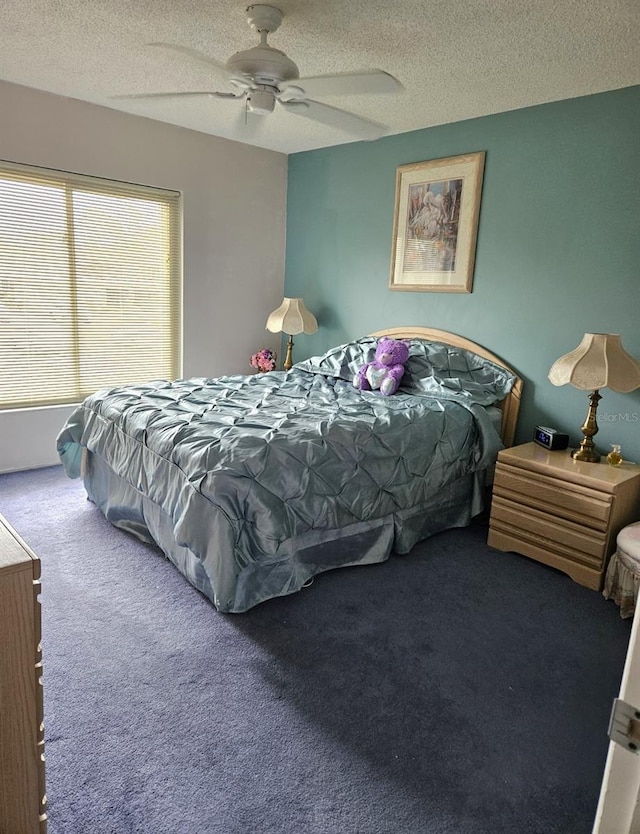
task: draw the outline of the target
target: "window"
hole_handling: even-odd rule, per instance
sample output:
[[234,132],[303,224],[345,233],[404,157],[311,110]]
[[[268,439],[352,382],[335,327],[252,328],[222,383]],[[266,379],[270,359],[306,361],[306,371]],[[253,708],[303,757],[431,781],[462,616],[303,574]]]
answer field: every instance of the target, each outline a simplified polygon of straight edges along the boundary
[[179,376],[181,360],[181,266],[180,195],[175,192],[0,162],[0,409],[42,406],[77,402],[101,387]]

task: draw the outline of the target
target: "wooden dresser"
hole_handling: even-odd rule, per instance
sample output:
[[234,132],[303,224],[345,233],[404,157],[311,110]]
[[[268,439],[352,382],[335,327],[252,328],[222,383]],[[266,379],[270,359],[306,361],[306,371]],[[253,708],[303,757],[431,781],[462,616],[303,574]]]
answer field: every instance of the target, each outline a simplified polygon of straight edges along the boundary
[[5,834],[44,834],[47,825],[44,774],[44,742],[40,599],[40,560],[0,515],[0,833]]
[[604,460],[600,464],[574,461],[569,451],[548,451],[533,442],[503,450],[499,453],[494,482],[488,543],[497,549],[522,554],[562,570],[579,583],[594,589],[601,589],[608,561],[616,546],[616,536],[624,526],[640,519],[640,466],[628,462],[614,468]]

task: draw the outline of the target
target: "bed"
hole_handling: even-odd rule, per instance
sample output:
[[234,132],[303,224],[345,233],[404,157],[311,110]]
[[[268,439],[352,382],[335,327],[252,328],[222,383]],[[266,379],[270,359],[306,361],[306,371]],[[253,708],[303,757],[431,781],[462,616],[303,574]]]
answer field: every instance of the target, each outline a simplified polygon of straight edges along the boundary
[[[399,327],[373,333],[298,363],[288,371],[155,382],[98,390],[74,410],[58,435],[57,449],[68,476],[82,478],[88,496],[113,525],[159,547],[180,572],[223,613],[241,613],[264,601],[300,590],[317,573],[339,567],[382,562],[393,553],[407,554],[417,542],[443,530],[468,524],[483,508],[498,451],[513,441],[523,381],[493,353],[466,339],[444,331],[418,327]],[[377,338],[383,335],[410,340],[410,355],[400,389],[391,397],[353,388],[354,371],[374,357]]]

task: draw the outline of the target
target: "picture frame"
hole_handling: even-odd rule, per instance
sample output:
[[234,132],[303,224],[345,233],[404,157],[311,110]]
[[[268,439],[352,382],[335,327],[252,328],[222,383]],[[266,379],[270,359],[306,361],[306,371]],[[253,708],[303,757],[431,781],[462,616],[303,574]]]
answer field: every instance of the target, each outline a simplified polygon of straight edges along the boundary
[[485,151],[403,165],[397,168],[394,219],[389,289],[400,291],[444,292],[472,293],[475,255],[485,158]]

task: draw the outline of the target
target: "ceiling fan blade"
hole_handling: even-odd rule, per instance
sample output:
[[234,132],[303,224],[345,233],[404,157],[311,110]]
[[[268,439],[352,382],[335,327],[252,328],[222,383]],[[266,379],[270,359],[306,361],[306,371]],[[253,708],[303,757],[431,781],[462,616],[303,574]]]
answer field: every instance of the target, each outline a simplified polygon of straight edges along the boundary
[[110,96],[113,99],[146,99],[155,98],[159,99],[164,98],[189,97],[229,98],[234,99],[241,98],[245,92],[240,90],[236,93],[232,93],[213,91],[189,91],[161,92],[142,94],[129,94]]
[[308,99],[304,101],[280,101],[280,103],[288,112],[306,117],[326,125],[338,128],[364,140],[373,140],[379,138],[385,134],[387,130],[384,126],[354,114],[313,100]]
[[389,74],[381,70],[371,70],[356,72],[296,79],[289,82],[285,82],[280,85],[280,89],[283,93],[289,87],[296,87],[304,90],[305,96],[318,97],[337,95],[348,95],[394,93],[400,92],[403,88],[399,81]]
[[233,72],[223,63],[217,61],[204,53],[186,46],[162,42],[153,42],[148,44],[149,46],[167,49],[190,57],[202,62],[215,69],[227,78],[239,76],[237,72]]

